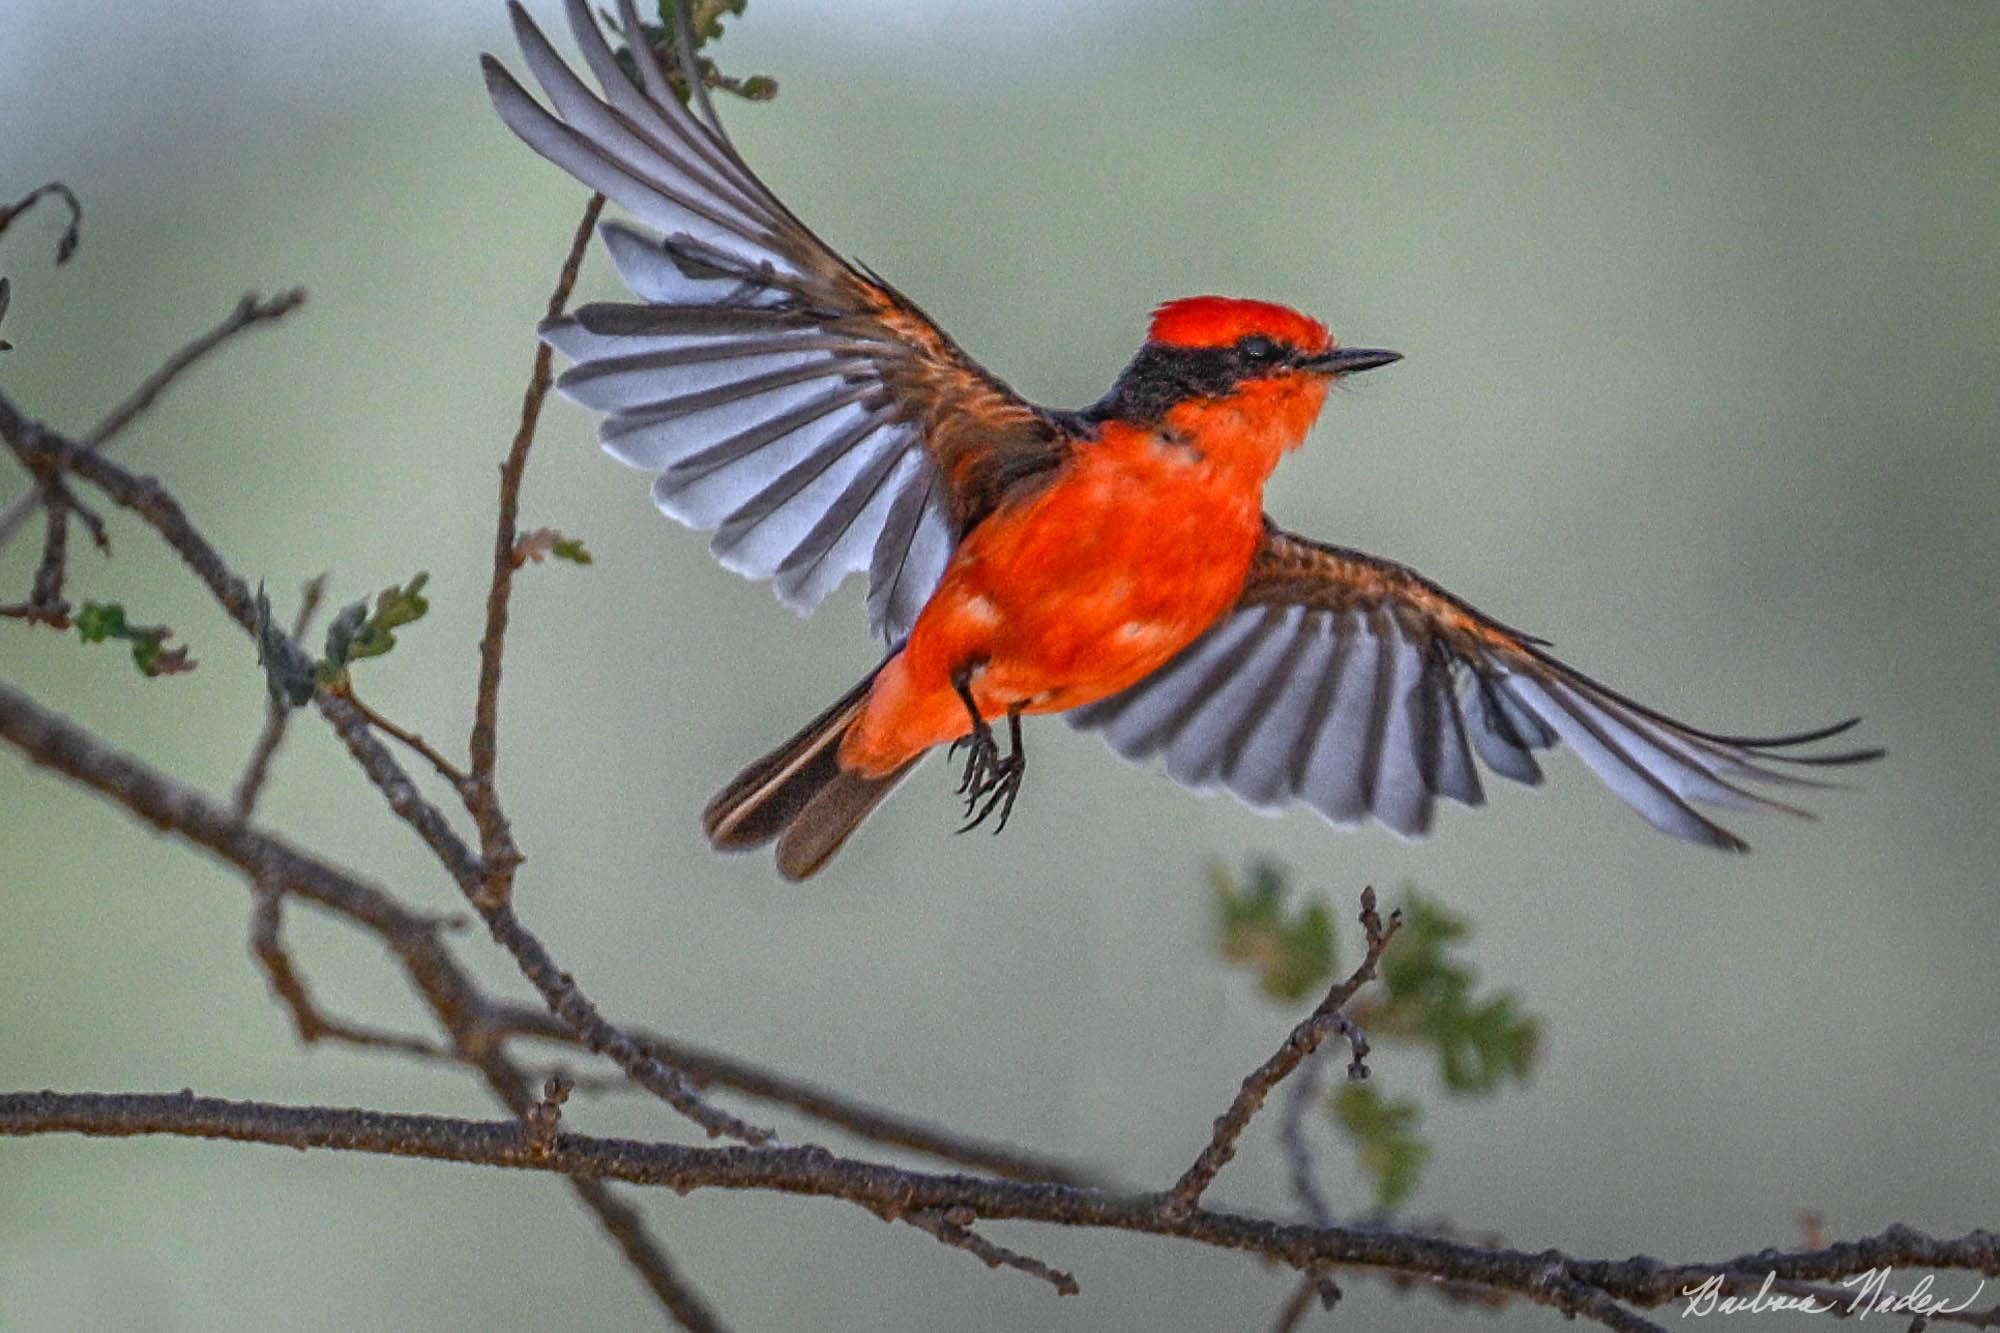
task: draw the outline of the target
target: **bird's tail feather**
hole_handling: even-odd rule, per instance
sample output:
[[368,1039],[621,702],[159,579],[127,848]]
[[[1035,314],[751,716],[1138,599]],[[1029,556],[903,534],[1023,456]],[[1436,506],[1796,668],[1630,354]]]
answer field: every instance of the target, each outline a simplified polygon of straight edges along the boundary
[[777,863],[782,874],[795,881],[809,877],[825,865],[872,810],[909,773],[917,759],[882,777],[867,777],[841,769],[837,758],[841,739],[863,710],[874,676],[873,672],[786,742],[749,766],[709,802],[703,817],[704,830],[715,849],[727,851],[749,850],[777,838]]

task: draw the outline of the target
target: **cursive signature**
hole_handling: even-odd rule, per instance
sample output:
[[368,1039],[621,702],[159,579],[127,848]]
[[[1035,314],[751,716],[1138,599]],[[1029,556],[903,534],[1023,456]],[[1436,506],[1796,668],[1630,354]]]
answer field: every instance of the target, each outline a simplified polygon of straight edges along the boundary
[[1967,1298],[1956,1303],[1932,1292],[1934,1278],[1926,1273],[1905,1293],[1889,1286],[1893,1268],[1872,1268],[1842,1280],[1840,1285],[1854,1294],[1845,1301],[1831,1299],[1829,1294],[1813,1291],[1778,1291],[1776,1272],[1768,1272],[1754,1294],[1725,1294],[1729,1279],[1718,1273],[1678,1293],[1686,1303],[1681,1317],[1702,1317],[1712,1314],[1750,1314],[1780,1312],[1825,1313],[1836,1311],[1860,1321],[1872,1314],[1904,1314],[1928,1318],[1968,1310],[1984,1291],[1984,1279]]

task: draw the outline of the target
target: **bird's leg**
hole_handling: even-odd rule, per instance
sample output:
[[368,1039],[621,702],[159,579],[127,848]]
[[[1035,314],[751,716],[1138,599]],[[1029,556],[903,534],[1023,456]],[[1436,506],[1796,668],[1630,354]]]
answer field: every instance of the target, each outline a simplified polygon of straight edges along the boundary
[[971,691],[971,667],[966,667],[953,675],[952,684],[971,718],[972,730],[952,743],[947,752],[947,761],[954,757],[961,746],[969,747],[970,752],[958,790],[959,795],[973,794],[968,799],[968,814],[984,788],[984,777],[989,768],[998,761],[998,747],[990,727],[981,715]]
[[[1011,752],[1003,758],[998,753],[997,744],[992,744],[980,782],[976,784],[968,801],[969,820],[958,832],[964,832],[978,826],[998,811],[998,818],[993,831],[996,836],[1006,826],[1024,777],[1026,765],[1020,716],[1024,704],[1018,702],[1007,710]],[[985,802],[974,814],[971,807],[983,797]]]

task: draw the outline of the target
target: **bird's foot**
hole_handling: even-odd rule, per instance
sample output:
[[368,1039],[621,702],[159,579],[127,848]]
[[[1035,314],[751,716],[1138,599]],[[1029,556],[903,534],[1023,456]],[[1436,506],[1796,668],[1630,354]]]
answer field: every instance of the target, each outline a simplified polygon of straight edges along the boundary
[[1026,768],[1025,757],[1017,752],[995,760],[986,771],[981,783],[969,797],[967,805],[968,821],[956,831],[963,833],[977,827],[997,812],[998,817],[992,831],[996,836],[1005,828],[1022,784]]
[[982,715],[971,688],[972,671],[967,670],[954,677],[953,684],[967,711],[971,725],[970,733],[953,741],[946,754],[949,762],[962,746],[970,749],[957,792],[966,798],[966,823],[957,831],[963,833],[981,825],[998,812],[995,835],[1005,827],[1019,791],[1026,768],[1020,714],[1027,701],[1016,702],[1007,712],[1011,752],[1002,756],[994,731]]
[[959,744],[969,745],[971,750],[958,793],[966,797],[967,822],[957,831],[963,833],[977,827],[998,813],[993,831],[996,835],[1005,828],[1022,784],[1026,767],[1018,709],[1009,712],[1011,752],[1002,756],[991,728],[981,722],[969,736],[953,744],[954,753]]
[[[957,792],[963,796],[983,790],[982,779],[989,769],[997,765],[1001,758],[996,738],[990,726],[982,719],[975,717],[972,731],[952,742],[947,752],[947,762],[951,761],[963,747],[970,751]],[[970,800],[978,800],[975,793]]]

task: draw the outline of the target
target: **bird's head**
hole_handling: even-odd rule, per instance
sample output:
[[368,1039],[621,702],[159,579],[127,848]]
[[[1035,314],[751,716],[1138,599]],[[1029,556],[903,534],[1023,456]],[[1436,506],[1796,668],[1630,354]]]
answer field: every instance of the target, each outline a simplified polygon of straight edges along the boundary
[[1153,314],[1147,347],[1171,357],[1204,362],[1218,383],[1225,372],[1233,383],[1288,376],[1329,379],[1387,365],[1401,359],[1397,352],[1341,347],[1322,323],[1285,306],[1264,302],[1212,296],[1197,296],[1164,303]]
[[1153,313],[1147,343],[1092,414],[1148,424],[1162,422],[1177,407],[1200,411],[1203,404],[1229,404],[1236,412],[1270,418],[1273,427],[1290,436],[1281,447],[1295,447],[1317,414],[1327,387],[1342,377],[1396,362],[1401,355],[1386,350],[1341,347],[1323,324],[1292,309],[1272,303],[1213,296],[1199,296],[1166,302]]

